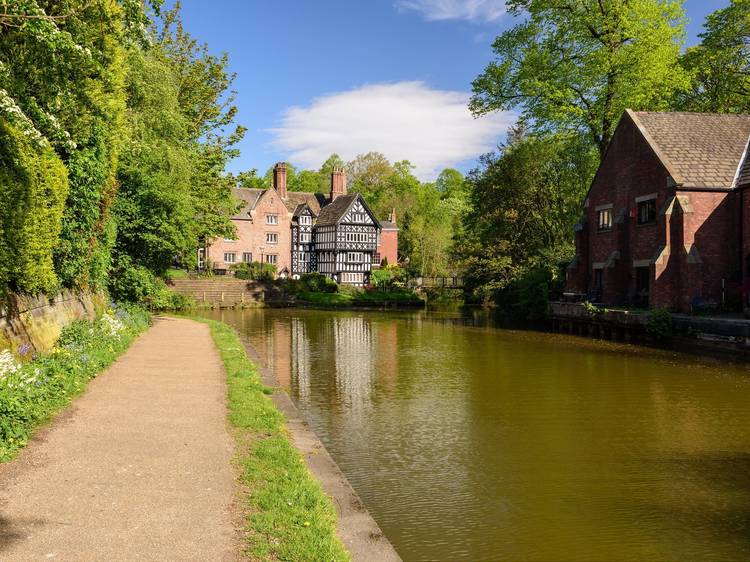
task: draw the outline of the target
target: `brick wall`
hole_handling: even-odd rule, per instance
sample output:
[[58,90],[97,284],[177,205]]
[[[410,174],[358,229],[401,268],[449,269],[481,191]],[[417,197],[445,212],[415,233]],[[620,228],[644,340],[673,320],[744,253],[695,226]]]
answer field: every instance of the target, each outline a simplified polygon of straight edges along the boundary
[[380,235],[379,245],[377,251],[380,256],[381,260],[386,259],[389,265],[394,265],[398,263],[398,230],[383,230]]
[[[739,299],[740,281],[740,243],[744,244],[746,255],[750,253],[750,202],[746,201],[744,217],[745,237],[741,242],[740,195],[734,192],[700,191],[677,191],[668,172],[631,119],[625,116],[619,125],[585,202],[585,229],[576,235],[577,259],[568,272],[568,287],[579,292],[588,292],[594,289],[593,267],[604,265],[601,301],[612,306],[636,302],[636,267],[649,267],[649,307],[665,306],[688,310],[695,299],[720,303],[724,300]],[[637,201],[655,194],[657,215],[655,223],[640,225],[637,219]],[[598,231],[598,208],[612,205],[613,227],[610,231]]]
[[[252,220],[233,220],[237,230],[237,240],[215,240],[208,249],[208,257],[215,269],[228,269],[232,265],[224,261],[224,253],[235,252],[237,263],[242,262],[243,252],[251,252],[255,261],[265,261],[267,254],[277,255],[277,270],[281,271],[285,268],[291,271],[291,222],[292,216],[277,193],[273,190],[269,190],[262,197],[251,214]],[[268,225],[266,219],[267,215],[277,215],[279,224],[273,225]],[[266,233],[277,233],[278,242],[274,244],[267,242]]]

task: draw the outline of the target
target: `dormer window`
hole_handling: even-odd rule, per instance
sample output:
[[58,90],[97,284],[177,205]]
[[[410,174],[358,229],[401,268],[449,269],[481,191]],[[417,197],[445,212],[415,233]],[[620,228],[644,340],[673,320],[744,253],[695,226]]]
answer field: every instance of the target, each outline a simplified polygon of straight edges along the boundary
[[312,217],[308,215],[303,215],[299,217],[299,224],[304,226],[308,226],[312,224]]

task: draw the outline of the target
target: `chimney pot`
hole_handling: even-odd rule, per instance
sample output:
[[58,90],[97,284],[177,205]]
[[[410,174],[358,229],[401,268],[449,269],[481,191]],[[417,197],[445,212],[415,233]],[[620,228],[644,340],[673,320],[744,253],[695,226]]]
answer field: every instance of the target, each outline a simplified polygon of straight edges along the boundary
[[287,198],[287,187],[286,162],[279,162],[274,166],[273,173],[273,186],[280,198],[285,199]]
[[332,202],[338,197],[347,193],[347,182],[345,173],[343,168],[339,167],[334,167],[331,174],[331,187],[330,198]]

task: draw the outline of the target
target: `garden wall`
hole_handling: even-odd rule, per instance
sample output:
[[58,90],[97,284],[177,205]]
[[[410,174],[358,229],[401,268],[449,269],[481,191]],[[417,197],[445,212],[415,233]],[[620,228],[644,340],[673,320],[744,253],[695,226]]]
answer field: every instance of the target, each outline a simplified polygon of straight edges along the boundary
[[21,295],[10,294],[0,304],[0,350],[7,349],[15,351],[24,344],[29,345],[33,351],[47,351],[52,348],[63,327],[77,319],[93,319],[98,311],[104,308],[106,301],[104,295],[93,293],[77,293],[70,291],[64,291],[55,297],[39,296],[34,297]]

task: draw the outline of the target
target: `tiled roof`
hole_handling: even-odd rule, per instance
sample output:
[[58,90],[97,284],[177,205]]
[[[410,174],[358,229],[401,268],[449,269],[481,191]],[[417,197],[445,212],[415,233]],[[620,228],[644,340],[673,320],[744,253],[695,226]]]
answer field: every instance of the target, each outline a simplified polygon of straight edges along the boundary
[[265,190],[252,188],[234,188],[233,191],[235,197],[242,205],[232,218],[240,220],[249,220],[249,213],[254,207]]
[[396,223],[389,221],[379,221],[381,226],[382,230],[398,230]]
[[[728,189],[735,187],[735,180],[750,137],[750,115],[735,115],[690,113],[630,112],[637,124],[662,160],[675,181],[683,187]],[[750,181],[750,166],[745,163],[745,168]]]
[[316,224],[318,226],[336,225],[345,214],[354,200],[355,200],[358,194],[347,194],[338,196],[334,201],[324,206],[320,211]]
[[284,202],[289,212],[295,214],[298,208],[302,205],[307,204],[316,216],[320,213],[321,206],[325,204],[326,199],[324,195],[319,193],[303,192],[295,192],[289,191]]

